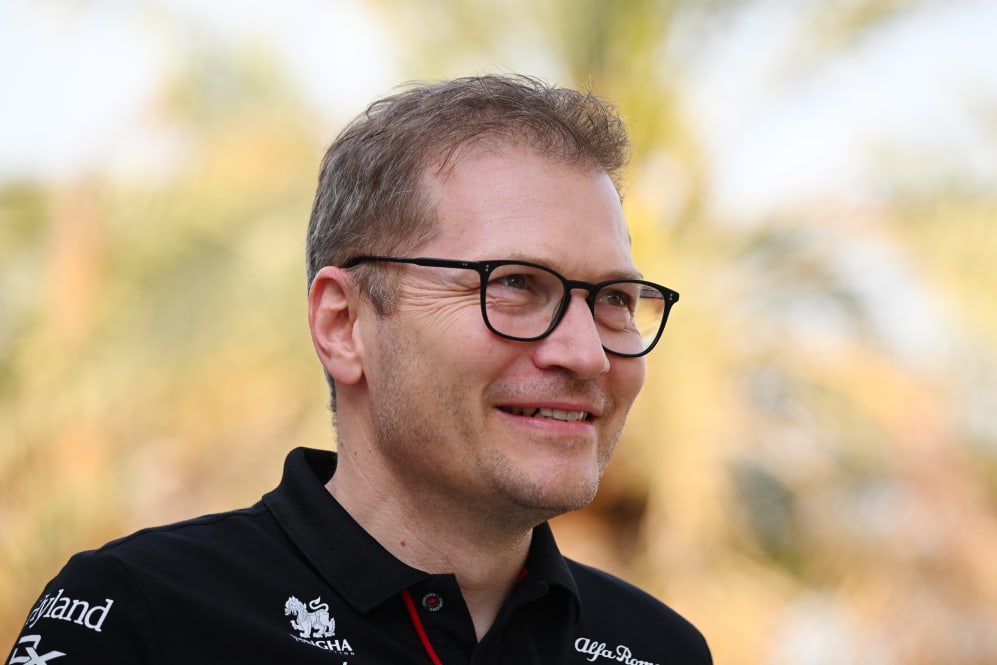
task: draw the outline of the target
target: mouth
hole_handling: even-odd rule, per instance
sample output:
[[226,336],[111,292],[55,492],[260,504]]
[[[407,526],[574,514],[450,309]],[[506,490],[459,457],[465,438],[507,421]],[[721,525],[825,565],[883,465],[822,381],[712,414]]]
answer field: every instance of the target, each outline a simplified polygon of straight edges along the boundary
[[541,407],[539,408],[522,408],[516,407],[500,406],[499,409],[512,415],[531,418],[543,418],[568,422],[585,421],[591,420],[593,415],[585,411],[568,411],[557,409]]

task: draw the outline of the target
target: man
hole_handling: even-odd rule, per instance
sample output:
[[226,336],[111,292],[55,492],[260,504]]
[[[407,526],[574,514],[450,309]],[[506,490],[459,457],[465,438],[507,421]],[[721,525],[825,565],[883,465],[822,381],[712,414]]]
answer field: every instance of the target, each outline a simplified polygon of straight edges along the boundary
[[658,340],[677,293],[642,279],[634,266],[616,183],[629,146],[615,109],[594,97],[525,78],[485,76],[418,87],[377,102],[342,132],[325,156],[308,234],[309,323],[315,348],[330,382],[339,454],[301,449],[290,453],[281,485],[251,508],[144,531],[73,558],[33,607],[8,662],[165,663],[586,663],[710,663],[709,649],[697,630],[663,604],[625,582],[560,556],[545,520],[590,503],[645,375],[645,355]]

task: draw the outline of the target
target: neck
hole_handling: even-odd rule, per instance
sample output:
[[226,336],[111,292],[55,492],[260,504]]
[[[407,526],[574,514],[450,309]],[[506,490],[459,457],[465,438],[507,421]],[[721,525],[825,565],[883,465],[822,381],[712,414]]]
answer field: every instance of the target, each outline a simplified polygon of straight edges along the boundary
[[384,467],[361,463],[348,453],[341,451],[334,476],[326,484],[327,489],[357,522],[391,554],[408,565],[431,574],[454,574],[460,588],[480,640],[491,626],[503,602],[518,579],[524,566],[532,538],[532,524],[526,521],[516,522],[505,515],[498,519],[494,512],[479,510],[433,494],[432,489],[406,487],[397,477],[380,477],[377,472]]

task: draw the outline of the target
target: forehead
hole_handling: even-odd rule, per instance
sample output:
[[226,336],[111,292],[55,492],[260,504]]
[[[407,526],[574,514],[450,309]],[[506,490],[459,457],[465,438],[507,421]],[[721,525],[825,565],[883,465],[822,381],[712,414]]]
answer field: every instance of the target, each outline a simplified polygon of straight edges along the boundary
[[580,166],[544,156],[526,145],[480,145],[466,150],[445,165],[437,164],[424,172],[422,182],[429,204],[436,213],[437,227],[433,239],[418,250],[420,254],[472,260],[510,258],[531,259],[580,277],[581,273],[633,272],[629,237],[617,191],[608,175],[597,168]]

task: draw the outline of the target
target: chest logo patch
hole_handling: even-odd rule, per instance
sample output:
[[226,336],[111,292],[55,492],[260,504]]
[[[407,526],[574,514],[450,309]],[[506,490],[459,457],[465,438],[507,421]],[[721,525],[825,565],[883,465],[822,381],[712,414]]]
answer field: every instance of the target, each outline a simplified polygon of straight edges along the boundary
[[292,595],[286,602],[284,610],[285,616],[295,616],[290,622],[291,627],[298,631],[302,639],[308,639],[335,636],[335,621],[329,614],[329,605],[321,602],[321,597],[310,600],[307,605]]
[[306,643],[337,654],[347,656],[355,655],[351,643],[345,638],[335,639],[336,631],[336,620],[330,615],[328,603],[323,603],[320,596],[306,603],[291,595],[287,600],[284,607],[284,615],[291,618],[289,622],[291,627],[297,633],[292,633],[291,637],[296,641]]

